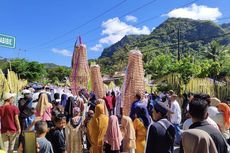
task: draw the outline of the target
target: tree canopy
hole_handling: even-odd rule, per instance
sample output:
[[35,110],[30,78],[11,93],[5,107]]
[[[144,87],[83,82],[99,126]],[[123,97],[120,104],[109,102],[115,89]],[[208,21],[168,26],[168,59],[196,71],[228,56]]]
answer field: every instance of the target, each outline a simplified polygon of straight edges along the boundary
[[0,63],[2,63],[0,67],[6,75],[7,69],[12,69],[12,71],[13,71],[18,74],[18,75],[21,79],[25,79],[29,81],[30,82],[35,82],[33,81],[40,82],[47,81],[53,83],[56,81],[62,81],[64,78],[69,76],[70,74],[71,69],[67,67],[62,66],[58,66],[50,68],[46,68],[45,65],[37,62],[31,61],[33,62],[28,61],[24,59],[13,59],[2,62]]

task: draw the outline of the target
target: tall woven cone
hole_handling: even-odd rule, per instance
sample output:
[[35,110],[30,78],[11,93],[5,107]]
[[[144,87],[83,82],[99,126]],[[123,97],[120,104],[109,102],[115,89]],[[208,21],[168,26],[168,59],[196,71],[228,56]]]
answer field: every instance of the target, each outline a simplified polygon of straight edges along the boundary
[[123,110],[123,114],[125,115],[129,115],[131,106],[133,102],[135,99],[135,95],[138,93],[143,94],[145,89],[144,86],[144,74],[143,63],[142,59],[143,55],[141,54],[140,50],[131,50],[129,53],[128,64],[125,77],[125,80],[123,92],[124,92],[123,97],[123,103],[124,101]]
[[89,74],[89,69],[87,57],[86,46],[83,44],[78,44],[80,45],[75,45],[74,52],[72,58],[72,70],[70,78],[70,80],[72,92],[76,96],[79,90],[80,89],[85,88],[85,90],[88,86]]
[[91,71],[91,79],[92,91],[94,91],[95,95],[99,98],[103,98],[105,95],[105,93],[103,81],[100,70],[100,66],[98,65],[93,65],[93,67],[92,65],[90,69]]

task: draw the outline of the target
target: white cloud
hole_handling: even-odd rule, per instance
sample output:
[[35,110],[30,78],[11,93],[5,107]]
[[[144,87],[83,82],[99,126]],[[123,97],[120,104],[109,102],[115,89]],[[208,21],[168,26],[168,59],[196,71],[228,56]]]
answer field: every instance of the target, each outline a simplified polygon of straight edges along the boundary
[[104,30],[102,31],[102,35],[105,35],[105,37],[100,39],[99,42],[102,44],[111,44],[115,43],[125,36],[126,35],[134,34],[138,35],[143,34],[150,34],[151,31],[150,30],[147,26],[143,26],[140,28],[135,27],[124,22],[120,21],[121,20],[117,17],[110,19],[102,23],[102,26]]
[[183,18],[188,18],[198,20],[210,20],[214,21],[218,19],[217,18],[221,17],[222,13],[220,12],[219,8],[211,8],[204,5],[200,5],[192,4],[191,6],[182,8],[175,9],[169,12],[166,16],[170,17]]
[[68,49],[61,49],[53,48],[50,50],[54,53],[59,54],[63,56],[71,57],[72,56],[72,52],[67,50]]
[[102,44],[96,44],[95,46],[90,48],[92,51],[99,51],[103,49],[103,48]]
[[127,15],[125,18],[126,21],[129,22],[137,22],[137,17],[131,15]]

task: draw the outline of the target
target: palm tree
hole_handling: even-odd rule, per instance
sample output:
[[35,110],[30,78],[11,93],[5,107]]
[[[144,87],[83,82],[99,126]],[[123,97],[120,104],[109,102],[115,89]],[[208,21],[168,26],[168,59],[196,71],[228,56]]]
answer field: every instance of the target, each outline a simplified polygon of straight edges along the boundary
[[226,48],[226,46],[220,44],[218,41],[215,40],[211,42],[203,52],[205,57],[206,57],[213,60],[215,62],[220,60],[225,54],[229,52],[229,49]]
[[213,62],[213,71],[214,69],[212,76],[213,76],[214,84],[214,89],[216,95],[217,92],[216,81],[218,73],[218,69],[217,71],[216,66],[220,65],[220,60],[224,58],[227,53],[229,53],[230,50],[225,46],[220,44],[218,41],[215,40],[211,42],[203,52],[205,57],[206,57],[213,60],[214,64]]

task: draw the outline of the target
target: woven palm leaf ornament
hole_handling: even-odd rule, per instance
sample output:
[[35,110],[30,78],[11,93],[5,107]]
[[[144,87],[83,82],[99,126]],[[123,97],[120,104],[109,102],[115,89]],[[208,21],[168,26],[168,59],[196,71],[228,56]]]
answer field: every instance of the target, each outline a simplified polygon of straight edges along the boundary
[[124,93],[123,96],[123,111],[124,115],[129,115],[131,106],[133,102],[135,99],[135,95],[138,93],[143,94],[145,89],[144,88],[144,73],[142,57],[143,57],[142,53],[138,49],[134,49],[129,52],[128,64],[126,72],[123,92]]
[[80,36],[79,39],[79,44],[77,44],[77,40],[74,46],[74,50],[72,58],[72,69],[70,77],[71,88],[72,92],[73,95],[77,95],[78,91],[83,88],[86,89],[88,85],[89,75],[89,68],[88,64],[87,55],[86,46],[82,43],[81,38]]
[[95,94],[97,97],[98,98],[103,98],[105,95],[105,91],[103,81],[101,74],[100,67],[99,65],[93,65],[90,67],[91,75],[91,80],[92,90]]
[[3,94],[9,92],[10,92],[9,85],[7,80],[4,74],[0,68],[0,88],[1,86],[0,91],[0,98],[1,100],[3,98]]

